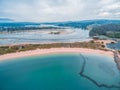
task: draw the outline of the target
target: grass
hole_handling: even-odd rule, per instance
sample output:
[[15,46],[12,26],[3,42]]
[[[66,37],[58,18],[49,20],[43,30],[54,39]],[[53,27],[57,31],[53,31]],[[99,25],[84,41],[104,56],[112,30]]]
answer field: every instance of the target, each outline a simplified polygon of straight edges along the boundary
[[26,44],[22,45],[24,44],[19,45],[7,46],[0,46],[0,55],[6,54],[9,53],[17,52],[30,50],[41,49],[57,48],[63,47],[68,48],[86,48],[95,49],[106,50],[101,43],[92,41],[88,42],[82,42],[68,43],[59,43],[45,44]]

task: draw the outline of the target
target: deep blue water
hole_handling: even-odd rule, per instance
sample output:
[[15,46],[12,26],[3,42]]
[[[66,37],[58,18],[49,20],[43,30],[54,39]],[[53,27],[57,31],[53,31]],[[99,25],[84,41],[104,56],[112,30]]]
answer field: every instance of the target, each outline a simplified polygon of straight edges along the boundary
[[[22,58],[4,61],[1,61],[0,64],[0,90],[120,90],[120,73],[116,66],[116,65],[113,60],[113,58],[102,55],[98,55],[78,54],[53,54],[55,55],[38,56]],[[102,87],[98,86],[100,85],[104,85]],[[83,76],[87,76],[87,78],[85,77]],[[97,83],[98,85],[94,84]],[[82,72],[82,74],[79,73]]]

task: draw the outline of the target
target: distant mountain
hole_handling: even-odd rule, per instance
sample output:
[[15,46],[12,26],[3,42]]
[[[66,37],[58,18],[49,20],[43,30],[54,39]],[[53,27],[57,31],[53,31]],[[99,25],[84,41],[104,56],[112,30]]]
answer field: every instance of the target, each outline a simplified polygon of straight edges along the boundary
[[5,22],[13,22],[14,20],[7,18],[0,18],[0,23]]
[[78,21],[74,21],[62,22],[48,23],[44,23],[47,24],[53,24],[59,26],[68,27],[77,28],[88,29],[93,26],[98,25],[109,24],[116,23],[120,23],[120,20],[107,20],[101,19],[103,20],[88,20]]
[[36,28],[36,25],[40,25],[40,23],[27,22],[2,22],[1,24],[0,22],[0,27],[22,27],[31,26],[35,26]]
[[16,22],[14,21],[13,23],[13,20],[6,18],[0,18],[0,30],[4,31],[5,30],[11,30],[15,29],[13,30],[17,29],[16,30],[20,29],[23,30],[21,29],[25,30],[26,28],[31,30],[33,29],[37,29],[41,28],[39,29],[45,28],[49,29],[56,28],[67,28],[65,27],[73,28],[77,28],[86,29],[90,30],[94,28],[93,27],[95,28],[95,26],[98,27],[102,25],[115,24],[120,24],[120,20],[103,20],[105,19],[97,20],[90,20],[76,21],[61,22],[47,22],[43,23],[37,22],[38,23],[32,22]]
[[[93,26],[107,24],[120,23],[120,20],[103,20],[105,19],[97,20],[88,20],[78,21],[74,21],[60,22],[51,22],[47,23],[49,22],[44,23],[40,23],[39,21],[39,23],[29,22],[13,22],[14,20],[6,18],[0,18],[0,26],[19,26],[34,25],[41,25],[39,24],[46,25],[56,26],[65,27],[78,28],[87,29],[91,29],[92,27]],[[10,22],[12,23],[9,23]]]

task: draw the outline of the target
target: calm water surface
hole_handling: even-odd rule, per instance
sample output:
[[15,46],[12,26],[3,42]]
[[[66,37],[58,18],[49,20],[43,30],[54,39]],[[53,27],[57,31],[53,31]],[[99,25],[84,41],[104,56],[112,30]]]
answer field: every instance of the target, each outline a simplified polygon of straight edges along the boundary
[[[59,35],[48,34],[53,30],[25,30],[21,31],[7,32],[0,32],[0,45],[5,45],[16,44],[29,43],[27,44],[31,43],[29,44],[34,43],[49,43],[54,42],[52,43],[57,42],[72,42],[85,41],[90,40],[89,35],[89,30],[75,29],[62,29],[66,32]],[[55,30],[57,29],[54,30],[56,31],[60,31],[60,29]]]
[[111,44],[113,43],[107,44],[107,46],[108,48],[113,49],[120,50],[120,41],[116,42],[118,43],[115,43]]
[[[98,55],[78,54],[56,54],[54,55],[41,56],[31,57],[22,58],[11,60],[5,61],[1,61],[0,64],[0,90],[120,90],[120,73],[117,68],[115,62],[114,64],[113,58],[108,57],[103,55]],[[100,87],[99,86],[99,85],[104,85]],[[82,72],[82,75],[79,73]],[[87,76],[87,78],[85,77],[83,76]]]

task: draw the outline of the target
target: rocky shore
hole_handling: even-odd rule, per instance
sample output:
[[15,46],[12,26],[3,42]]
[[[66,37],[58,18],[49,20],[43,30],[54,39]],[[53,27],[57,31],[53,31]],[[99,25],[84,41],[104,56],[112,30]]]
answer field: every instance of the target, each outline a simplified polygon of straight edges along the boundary
[[114,51],[113,54],[114,52],[114,59],[116,63],[119,70],[120,70],[120,59],[118,51]]

